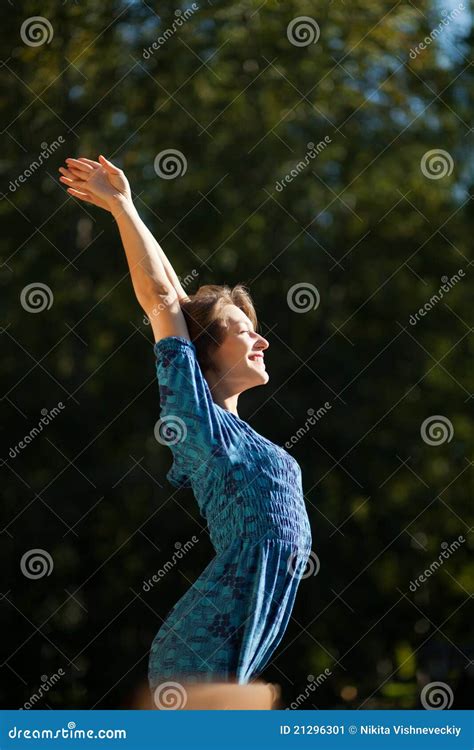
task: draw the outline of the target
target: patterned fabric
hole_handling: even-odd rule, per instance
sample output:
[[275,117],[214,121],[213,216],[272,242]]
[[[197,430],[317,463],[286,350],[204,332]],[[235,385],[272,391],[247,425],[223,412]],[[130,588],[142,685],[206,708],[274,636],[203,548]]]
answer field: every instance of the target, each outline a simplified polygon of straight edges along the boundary
[[242,685],[258,675],[267,664],[284,635],[293,607],[297,590],[311,550],[311,531],[303,497],[301,471],[298,463],[287,451],[261,436],[246,422],[215,403],[197,360],[195,344],[182,337],[170,335],[154,344],[161,408],[160,435],[168,440],[174,461],[166,477],[175,487],[192,487],[202,516],[206,521],[216,554],[192,586],[172,608],[153,641],[149,663],[149,683],[152,691],[165,680],[200,681],[235,681]]

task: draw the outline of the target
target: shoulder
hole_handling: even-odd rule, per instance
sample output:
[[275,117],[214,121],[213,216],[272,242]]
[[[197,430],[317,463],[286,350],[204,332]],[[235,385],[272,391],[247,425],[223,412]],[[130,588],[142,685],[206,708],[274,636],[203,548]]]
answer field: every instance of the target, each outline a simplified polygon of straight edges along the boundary
[[167,351],[182,350],[189,350],[195,352],[196,350],[195,344],[189,339],[185,337],[177,335],[170,335],[159,339],[154,343],[153,347],[155,354]]

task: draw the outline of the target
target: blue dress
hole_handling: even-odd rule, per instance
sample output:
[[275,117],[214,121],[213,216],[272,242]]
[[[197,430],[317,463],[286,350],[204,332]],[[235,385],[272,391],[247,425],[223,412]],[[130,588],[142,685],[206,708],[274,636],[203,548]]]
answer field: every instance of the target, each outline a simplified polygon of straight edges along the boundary
[[287,451],[261,436],[246,422],[215,403],[198,361],[195,344],[181,336],[168,336],[154,344],[161,407],[160,440],[166,441],[173,454],[173,463],[166,476],[174,487],[191,487],[209,531],[216,554],[192,586],[172,608],[152,643],[148,671],[150,690],[170,679],[186,681],[230,681],[245,685],[266,666],[284,634],[292,611],[297,590],[311,551],[311,532],[303,496],[301,471],[298,463]]

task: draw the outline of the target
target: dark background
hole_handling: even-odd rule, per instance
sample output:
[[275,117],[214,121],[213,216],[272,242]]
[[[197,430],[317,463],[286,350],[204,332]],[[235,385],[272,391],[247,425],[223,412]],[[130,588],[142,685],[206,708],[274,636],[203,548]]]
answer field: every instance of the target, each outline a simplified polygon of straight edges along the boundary
[[[247,283],[255,301],[261,328],[271,345],[266,358],[270,382],[241,396],[239,413],[258,431],[282,446],[327,401],[331,407],[291,448],[301,467],[319,572],[302,580],[289,629],[263,677],[281,685],[285,706],[307,692],[300,708],[418,708],[423,685],[442,680],[454,693],[453,708],[465,708],[472,685],[472,570],[467,561],[472,542],[472,322],[471,251],[474,226],[472,140],[473,77],[470,5],[418,54],[409,55],[456,4],[424,2],[205,2],[148,60],[142,54],[177,17],[177,4],[107,0],[103,2],[4,2],[0,105],[2,112],[1,288],[4,451],[2,457],[2,708],[20,708],[37,692],[42,681],[63,670],[57,684],[34,703],[36,708],[115,708],[132,706],[136,689],[145,683],[150,643],[166,614],[214,554],[191,491],[177,491],[165,480],[172,454],[153,437],[159,406],[151,332],[134,297],[119,233],[110,215],[67,196],[56,169],[69,156],[107,156],[127,172],[139,211],[183,279],[194,273],[188,293],[205,283]],[[154,157],[166,148],[180,150],[187,162],[185,173],[170,180],[157,175]],[[317,21],[320,38],[302,46],[288,40],[288,25],[302,15]],[[48,19],[54,35],[35,47],[22,39],[22,24],[34,15]],[[195,534],[200,541],[147,593],[142,586]],[[414,592],[409,585],[461,534],[466,541]],[[30,311],[22,302],[22,290],[37,283],[48,286],[49,309]],[[431,446],[420,435],[424,420],[441,416],[448,425],[449,438]],[[50,555],[49,575],[24,575],[21,562],[37,548]],[[294,310],[287,299],[295,283],[319,294],[319,306]],[[331,142],[281,191],[275,185],[327,135]],[[464,277],[414,325],[408,321],[461,268]],[[64,407],[42,431],[12,458],[11,451],[61,401]],[[428,151],[441,149],[445,175],[421,167]],[[31,169],[43,145],[64,141],[38,168]],[[307,685],[327,668],[332,675],[313,691]]]

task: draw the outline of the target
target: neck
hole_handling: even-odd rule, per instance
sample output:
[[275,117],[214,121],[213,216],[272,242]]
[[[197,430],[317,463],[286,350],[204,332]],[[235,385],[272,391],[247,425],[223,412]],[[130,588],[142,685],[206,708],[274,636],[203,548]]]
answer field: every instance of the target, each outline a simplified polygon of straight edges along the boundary
[[237,410],[237,402],[238,396],[234,396],[220,401],[218,401],[214,398],[215,403],[216,403],[223,408],[239,417]]
[[225,384],[222,380],[218,381],[213,373],[209,371],[206,373],[206,377],[213,399],[216,404],[239,417],[237,410],[239,394],[231,394],[226,391]]

